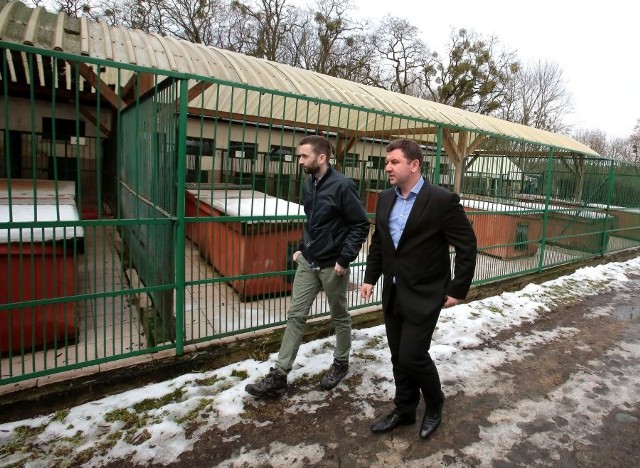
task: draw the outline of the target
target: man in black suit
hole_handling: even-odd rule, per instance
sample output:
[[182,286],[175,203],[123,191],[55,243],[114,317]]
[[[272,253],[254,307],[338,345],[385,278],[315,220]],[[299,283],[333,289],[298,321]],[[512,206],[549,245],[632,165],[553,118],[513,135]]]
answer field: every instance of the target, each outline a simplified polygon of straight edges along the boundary
[[[476,237],[460,203],[458,195],[428,182],[421,175],[423,156],[421,148],[411,140],[402,139],[391,142],[387,147],[385,170],[393,187],[380,193],[376,211],[376,225],[369,251],[364,279],[360,290],[362,298],[370,298],[376,281],[383,275],[382,295],[386,332],[389,346],[396,389],[394,401],[395,408],[391,413],[371,426],[373,433],[388,432],[400,425],[414,424],[421,393],[425,403],[425,411],[419,433],[422,438],[426,438],[437,429],[440,423],[444,397],[437,369],[429,354],[430,344],[442,307],[451,307],[461,302],[467,294],[474,274],[477,251]],[[450,244],[455,250],[455,271],[452,279],[449,250]]]

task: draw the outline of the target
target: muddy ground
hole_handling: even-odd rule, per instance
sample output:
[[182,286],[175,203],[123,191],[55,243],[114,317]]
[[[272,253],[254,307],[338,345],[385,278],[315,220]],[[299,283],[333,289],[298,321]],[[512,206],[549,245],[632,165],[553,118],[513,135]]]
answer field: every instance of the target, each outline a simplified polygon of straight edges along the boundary
[[[628,467],[640,466],[640,405],[638,369],[640,342],[640,275],[625,290],[603,294],[569,306],[563,310],[545,312],[537,321],[503,332],[481,347],[488,351],[502,346],[517,334],[526,335],[564,328],[578,329],[573,339],[558,339],[535,348],[520,362],[509,362],[495,368],[501,383],[489,391],[473,396],[448,391],[441,428],[427,441],[418,438],[418,425],[401,427],[389,434],[373,435],[369,429],[372,419],[357,415],[361,407],[353,398],[349,388],[359,384],[357,375],[348,377],[342,385],[327,394],[327,405],[310,413],[288,413],[283,410],[289,400],[314,389],[313,381],[293,384],[282,399],[252,401],[247,407],[246,422],[234,425],[226,431],[210,430],[201,436],[191,451],[183,454],[172,467],[231,466],[298,466],[311,465],[331,467],[380,466],[497,466]],[[581,400],[571,393],[571,382],[593,374],[599,377]],[[390,410],[389,400],[369,401],[378,418]],[[632,404],[616,401],[616,394],[631,396]],[[612,351],[621,347],[632,351],[625,357]],[[248,456],[254,451],[267,453],[267,459]],[[127,461],[122,460],[113,466],[125,466]],[[446,375],[441,375],[445,389],[447,385]]]

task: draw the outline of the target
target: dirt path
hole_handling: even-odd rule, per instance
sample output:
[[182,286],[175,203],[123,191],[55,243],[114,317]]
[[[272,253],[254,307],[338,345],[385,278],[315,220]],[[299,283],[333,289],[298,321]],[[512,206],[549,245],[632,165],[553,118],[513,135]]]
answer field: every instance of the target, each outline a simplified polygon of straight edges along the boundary
[[[354,399],[349,389],[358,385],[360,376],[352,374],[345,383],[328,394],[326,405],[306,413],[287,413],[284,406],[293,399],[304,399],[306,393],[314,391],[314,382],[297,382],[281,400],[256,400],[247,406],[246,422],[235,425],[225,431],[211,430],[200,436],[192,451],[183,454],[173,467],[220,466],[373,466],[513,466],[624,467],[640,466],[640,297],[640,277],[630,282],[621,290],[599,295],[561,310],[545,312],[535,321],[504,332],[468,352],[471,359],[474,353],[494,353],[499,356],[518,341],[522,352],[518,358],[499,362],[475,388],[471,381],[464,391],[451,387],[445,372],[441,371],[447,397],[441,428],[426,442],[417,437],[418,425],[398,428],[390,434],[374,435],[368,430],[372,420],[386,414],[391,407],[388,400],[362,402]],[[529,348],[521,344],[533,336],[538,337]]]

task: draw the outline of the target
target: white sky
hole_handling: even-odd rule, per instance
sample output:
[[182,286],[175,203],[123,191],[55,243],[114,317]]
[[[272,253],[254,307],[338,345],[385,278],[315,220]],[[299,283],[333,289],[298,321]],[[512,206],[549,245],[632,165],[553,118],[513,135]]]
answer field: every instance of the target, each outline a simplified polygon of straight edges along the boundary
[[[215,427],[224,430],[242,421],[245,404],[256,405],[255,399],[244,392],[245,385],[266,374],[277,358],[274,353],[267,362],[247,360],[205,373],[191,374],[108,397],[72,408],[64,418],[51,415],[0,425],[0,447],[14,443],[17,451],[0,459],[0,466],[46,467],[62,465],[72,459],[66,452],[77,453],[118,440],[105,454],[87,461],[85,466],[98,466],[129,456],[138,464],[168,464],[193,447],[193,443],[207,430]],[[539,285],[530,284],[519,292],[507,293],[444,310],[433,338],[431,353],[437,363],[447,397],[462,392],[470,397],[499,389],[504,377],[496,368],[506,363],[520,361],[538,347],[574,337],[580,331],[575,328],[559,328],[543,332],[515,333],[511,339],[489,348],[481,346],[501,331],[517,327],[524,322],[533,322],[545,311],[561,310],[570,298],[585,299],[611,290],[619,297],[638,288],[639,282],[627,277],[640,269],[640,257],[628,261],[584,268],[570,275]],[[466,453],[486,467],[499,460],[526,435],[516,429],[529,421],[551,419],[560,413],[567,421],[567,428],[536,433],[536,444],[551,459],[567,445],[587,443],[588,438],[598,432],[610,412],[638,404],[640,400],[640,344],[620,342],[609,349],[608,355],[619,357],[625,369],[613,369],[596,360],[587,363],[564,383],[538,400],[522,399],[509,408],[499,407],[489,415],[487,425],[479,428],[479,440],[464,448]],[[362,375],[354,396],[361,406],[352,419],[370,421],[379,416],[370,402],[388,399],[391,403],[394,391],[389,353],[382,325],[368,329],[354,330],[350,376]],[[324,451],[320,443],[287,447],[279,442],[275,433],[273,443],[262,448],[246,447],[218,466],[300,466],[306,456],[311,464],[321,461]],[[149,398],[160,398],[177,390],[183,391],[181,400],[137,415],[149,419],[131,438],[137,445],[124,441],[121,422],[107,422],[104,417],[116,409],[131,409],[133,405]],[[289,381],[324,373],[332,361],[333,337],[302,345]],[[276,403],[290,413],[313,413],[315,409],[327,405],[327,399],[340,399],[339,388],[330,393],[300,386],[298,394],[283,397],[285,401]],[[442,466],[449,453],[440,450],[425,460],[415,461],[415,466]],[[15,430],[21,426],[40,427],[44,430],[36,437],[21,439]],[[587,318],[614,314],[607,307],[588,311]],[[197,408],[198,416],[186,423],[179,420]],[[598,392],[596,405],[593,388],[605,386],[608,392]],[[194,423],[197,427],[188,439],[186,429]],[[236,376],[239,371],[247,372],[247,379]],[[254,422],[257,428],[270,424]]]
[[532,2],[508,0],[459,0],[448,2],[409,0],[352,0],[359,8],[359,14],[369,19],[380,19],[386,14],[405,18],[423,31],[423,38],[432,50],[441,51],[448,42],[451,30],[464,28],[488,35],[496,35],[505,46],[516,51],[523,62],[551,61],[560,65],[567,87],[574,97],[574,114],[566,120],[576,128],[597,129],[605,131],[609,137],[628,137],[640,116],[640,61],[637,56],[640,40],[638,33],[638,19],[640,15],[640,4],[630,0],[539,0]]

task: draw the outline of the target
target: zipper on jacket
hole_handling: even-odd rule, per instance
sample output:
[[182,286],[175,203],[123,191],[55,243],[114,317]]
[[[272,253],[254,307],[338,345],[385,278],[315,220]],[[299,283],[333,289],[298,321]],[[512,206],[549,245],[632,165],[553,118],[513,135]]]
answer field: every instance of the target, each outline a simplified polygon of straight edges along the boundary
[[[312,220],[313,222],[313,217],[315,213],[315,207],[317,196],[317,186],[320,181],[321,180],[314,178],[316,177],[311,176],[312,178],[313,199],[311,211],[311,215],[309,218],[310,233],[311,233],[311,229],[313,225]],[[310,240],[306,245],[305,248],[307,249],[312,245],[313,241],[314,240]]]

